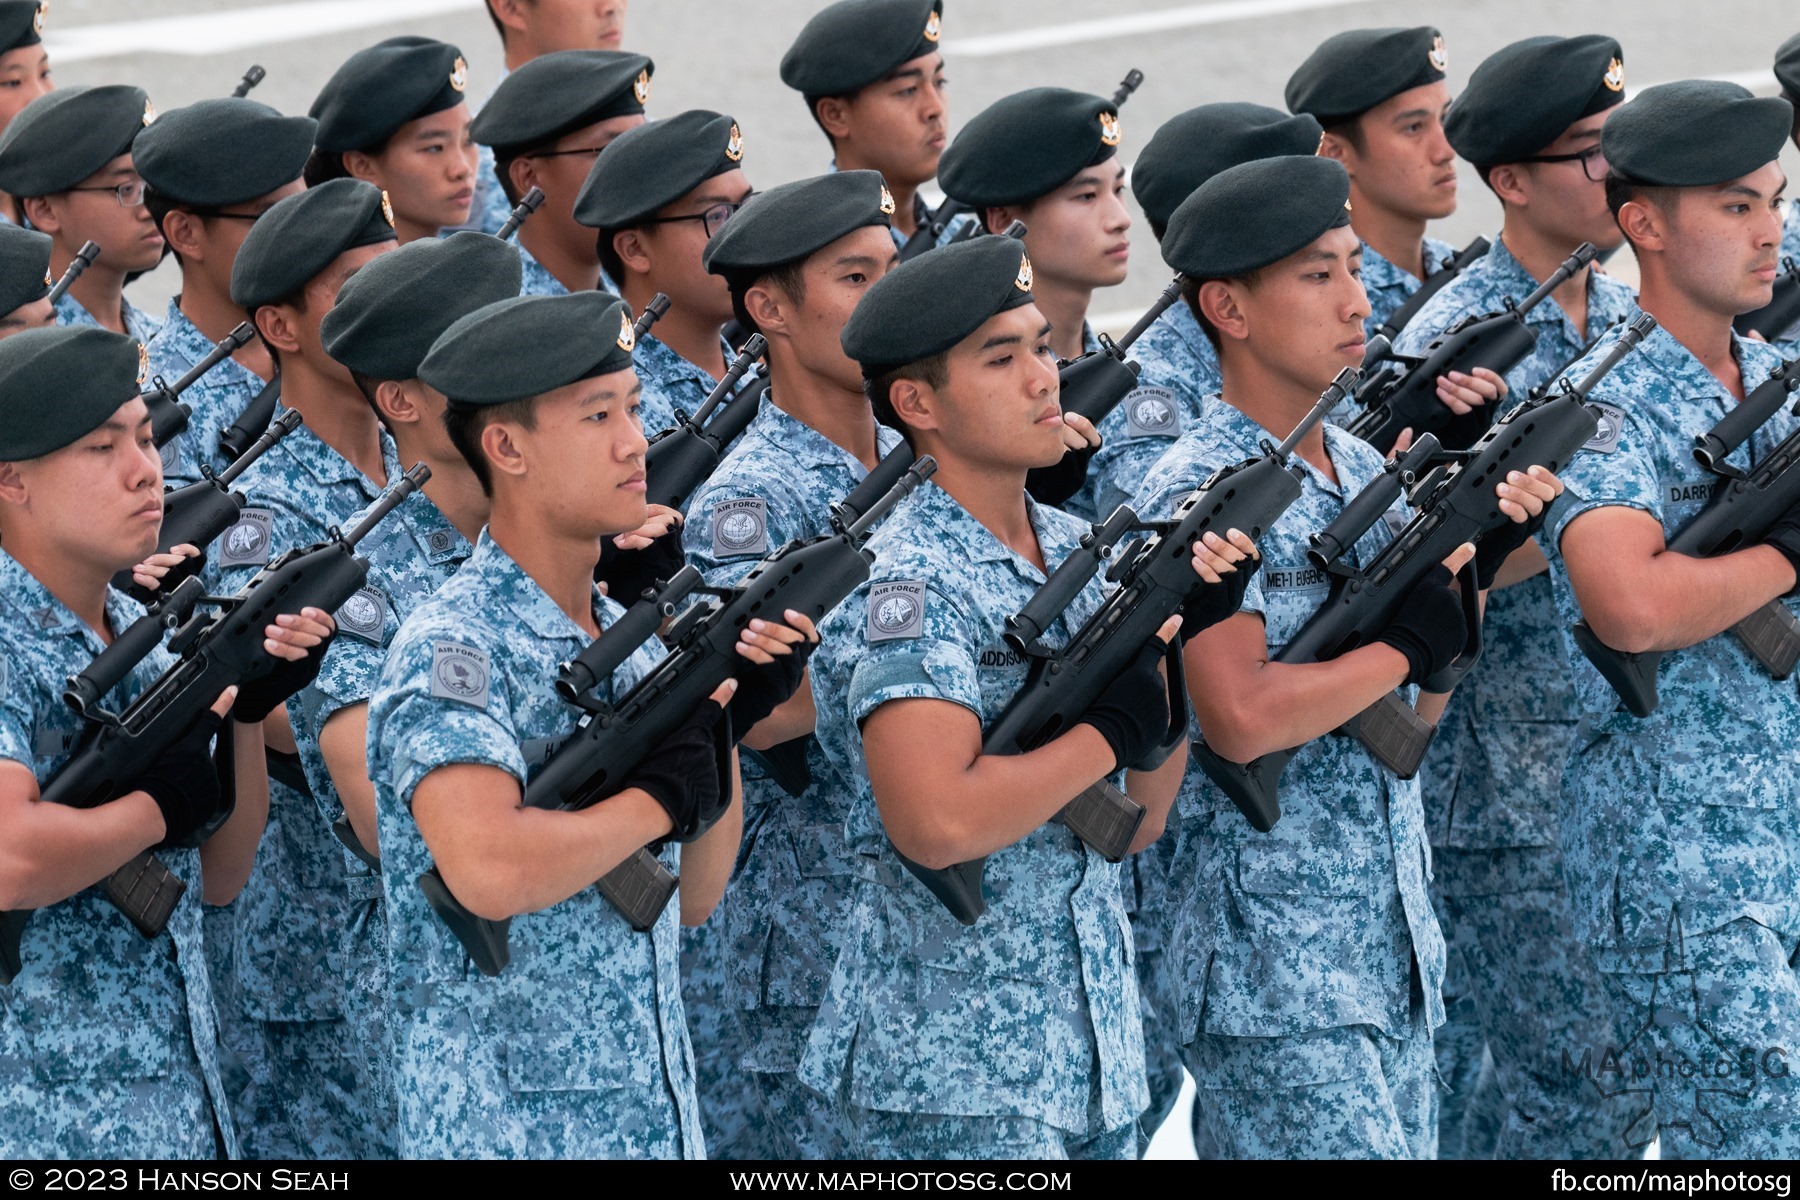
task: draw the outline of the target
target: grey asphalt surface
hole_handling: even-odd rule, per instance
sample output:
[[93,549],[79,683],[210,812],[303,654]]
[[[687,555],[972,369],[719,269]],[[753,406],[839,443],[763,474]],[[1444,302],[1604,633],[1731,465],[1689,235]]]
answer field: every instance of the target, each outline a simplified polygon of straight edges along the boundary
[[[1271,0],[1215,0],[1212,5],[1152,0],[948,0],[943,41],[952,88],[952,127],[998,97],[1029,86],[1056,85],[1109,93],[1129,68],[1142,69],[1147,80],[1122,113],[1127,160],[1160,122],[1195,103],[1245,99],[1278,106],[1287,76],[1320,39],[1347,28],[1435,23],[1447,37],[1453,92],[1486,53],[1528,34],[1606,32],[1625,46],[1629,87],[1687,77],[1745,77],[1767,73],[1777,44],[1800,28],[1800,8],[1791,0],[1725,0],[1702,12],[1679,0],[1354,0],[1297,12],[1270,12]],[[501,65],[499,40],[477,0],[455,10],[347,30],[331,28],[333,16],[350,8],[374,16],[401,7],[405,0],[296,4],[294,0],[53,0],[48,43],[59,84],[129,82],[145,87],[162,110],[229,92],[252,61],[269,71],[255,98],[287,111],[304,112],[321,84],[350,52],[397,33],[420,33],[457,43],[470,63],[471,95],[482,99],[498,81]],[[737,116],[747,139],[746,167],[761,188],[824,170],[830,151],[799,100],[777,77],[779,57],[819,0],[634,0],[625,44],[657,62],[652,117],[704,106]],[[59,32],[90,26],[190,16],[212,17],[195,23],[191,54],[128,52],[55,64]],[[1133,271],[1127,283],[1096,296],[1096,312],[1118,313],[1147,306],[1167,279],[1142,220],[1134,228]],[[957,54],[957,41],[1026,30],[1051,30],[1075,22],[1099,27],[1069,44],[971,57]],[[1498,208],[1472,173],[1465,172],[1459,211],[1432,231],[1459,246],[1497,226]],[[1174,14],[1208,8],[1248,15],[1191,27],[1118,35],[1109,28],[1143,14]],[[157,312],[179,283],[168,266],[136,283],[132,298]],[[259,29],[259,8],[278,42],[219,51],[217,41]],[[292,37],[288,11],[318,13]],[[1789,151],[1789,172],[1800,178],[1800,156]]]

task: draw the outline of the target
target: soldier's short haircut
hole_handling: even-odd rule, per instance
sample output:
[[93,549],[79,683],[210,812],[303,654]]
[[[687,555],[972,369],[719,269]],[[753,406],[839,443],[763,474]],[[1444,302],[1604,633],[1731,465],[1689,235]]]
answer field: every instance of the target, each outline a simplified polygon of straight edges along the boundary
[[935,389],[946,387],[949,377],[949,350],[905,365],[880,370],[873,376],[864,376],[864,390],[870,401],[875,417],[880,423],[896,430],[912,445],[912,433],[910,427],[899,418],[891,403],[891,388],[897,381],[906,380],[922,383]]
[[448,407],[443,417],[450,440],[477,478],[485,495],[492,497],[492,472],[481,446],[482,433],[490,425],[501,422],[515,423],[527,429],[535,429],[535,404],[537,397],[526,398],[501,404],[468,408]]

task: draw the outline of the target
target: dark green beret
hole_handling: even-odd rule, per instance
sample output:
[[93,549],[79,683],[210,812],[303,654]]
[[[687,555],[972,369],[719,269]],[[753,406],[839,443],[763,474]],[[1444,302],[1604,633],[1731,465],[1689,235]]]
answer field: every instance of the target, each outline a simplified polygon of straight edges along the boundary
[[1133,164],[1130,187],[1152,224],[1165,227],[1176,207],[1201,184],[1228,167],[1263,158],[1316,153],[1322,132],[1319,122],[1308,114],[1291,115],[1266,106],[1237,101],[1202,105],[1175,116],[1158,129]]
[[847,356],[859,363],[867,377],[949,351],[995,315],[1032,302],[1032,267],[1021,241],[1001,236],[979,236],[915,258],[888,273],[863,295],[841,333],[840,342]]
[[289,117],[266,105],[244,98],[207,99],[165,114],[139,135],[132,148],[135,168],[156,193],[172,200],[200,207],[217,208],[254,200],[300,178],[313,145],[315,122],[309,117]]
[[67,326],[24,331],[0,342],[0,462],[20,462],[38,458],[68,446],[97,429],[137,395],[141,384],[141,345],[136,339],[91,326]]
[[1779,83],[1789,97],[1800,97],[1800,34],[1796,34],[1780,46],[1775,59],[1774,72]]
[[1738,84],[1707,80],[1689,80],[1655,86],[1638,93],[1608,120],[1602,134],[1602,147],[1613,174],[1645,185],[1674,187],[1707,186],[1729,182],[1755,171],[1778,158],[1793,126],[1793,106],[1781,97],[1758,98]]
[[50,258],[53,241],[47,234],[0,222],[0,318],[26,305],[43,298],[47,295],[53,283],[50,273]]
[[318,123],[316,148],[334,154],[380,146],[406,123],[463,104],[468,67],[457,46],[425,37],[403,36],[386,40],[352,55],[324,85],[309,111]]
[[1449,143],[1463,159],[1480,167],[1516,162],[1543,151],[1577,121],[1624,101],[1625,78],[1621,47],[1613,38],[1595,35],[1573,37],[1539,36],[1516,42],[1492,54],[1475,69],[1466,87],[1451,105],[1444,125]]
[[231,277],[231,300],[246,309],[278,302],[297,293],[344,252],[359,247],[397,239],[387,194],[367,182],[341,177],[279,201],[256,221],[237,254]]
[[971,119],[941,156],[938,179],[947,196],[975,208],[1030,202],[1067,183],[1084,169],[1113,157],[1121,139],[1116,106],[1108,99],[1065,88],[1033,88],[998,100]]
[[605,292],[584,291],[565,295],[515,297],[491,304],[459,319],[440,336],[420,366],[418,376],[445,395],[451,408],[467,410],[531,398],[581,380],[622,370],[632,366],[633,315],[627,303]]
[[137,135],[155,119],[155,111],[143,89],[121,85],[63,87],[34,100],[11,121],[0,138],[0,189],[16,197],[40,197],[67,191],[104,168],[111,160],[130,151]]
[[708,243],[702,259],[708,272],[725,276],[747,276],[801,260],[863,226],[890,226],[895,204],[878,171],[860,170],[833,173],[796,181],[756,194]]
[[1220,172],[1180,204],[1172,216],[1160,247],[1166,263],[1177,271],[1195,281],[1235,278],[1276,262],[1303,249],[1326,232],[1349,223],[1349,177],[1340,162],[1315,156],[1286,156],[1240,164]]
[[842,0],[821,10],[809,20],[779,63],[782,82],[808,97],[847,95],[879,81],[904,63],[937,52],[941,31],[942,0]]
[[1441,33],[1433,27],[1357,29],[1335,35],[1323,42],[1290,78],[1284,94],[1290,112],[1312,114],[1325,125],[1355,117],[1403,92],[1445,79],[1448,58]]
[[425,238],[372,260],[345,283],[333,309],[324,318],[321,329],[324,350],[346,367],[377,380],[405,381],[418,377],[420,365],[436,340],[456,321],[483,307],[520,294],[522,266],[518,251],[512,244],[482,233],[463,231],[445,239]]
[[0,0],[0,53],[40,43],[48,6],[43,0]]
[[507,75],[471,125],[474,140],[499,152],[522,150],[552,142],[567,133],[614,117],[642,113],[649,96],[654,63],[640,54],[596,50],[567,50],[540,56]]
[[574,216],[579,223],[596,228],[619,229],[651,216],[715,176],[740,168],[744,143],[734,118],[705,110],[691,110],[669,118],[651,122],[623,133],[602,150],[575,203]]

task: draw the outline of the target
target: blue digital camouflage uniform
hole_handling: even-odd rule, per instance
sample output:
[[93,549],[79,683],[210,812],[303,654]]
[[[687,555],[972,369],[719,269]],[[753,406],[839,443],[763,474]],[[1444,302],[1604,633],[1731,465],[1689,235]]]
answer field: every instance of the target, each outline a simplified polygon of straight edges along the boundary
[[[705,370],[682,357],[649,332],[637,340],[633,356],[633,364],[641,383],[640,416],[647,437],[673,427],[675,409],[681,409],[691,416],[707,398],[719,382]],[[724,348],[724,360],[728,366],[735,354],[727,344]]]
[[[1054,821],[986,859],[987,913],[965,928],[902,866],[887,839],[862,755],[859,724],[882,704],[905,698],[936,698],[967,707],[986,723],[996,717],[1025,681],[1026,665],[1002,641],[1003,624],[1043,586],[1045,574],[1001,543],[947,493],[929,486],[887,520],[868,544],[877,557],[872,578],[825,621],[812,668],[819,742],[837,777],[848,787],[845,839],[872,883],[859,890],[800,1070],[800,1080],[840,1105],[850,1156],[869,1158],[1135,1158],[1138,1116],[1148,1103],[1138,989],[1119,869]],[[1027,501],[1045,563],[1063,562],[1088,527],[1058,510]],[[1061,644],[1100,605],[1106,584],[1095,578],[1044,635],[1048,643]]]
[[[1364,325],[1370,335],[1422,285],[1422,281],[1387,260],[1364,241],[1362,245],[1361,277],[1372,309]],[[1457,250],[1446,242],[1428,236],[1424,239],[1423,264],[1427,278],[1456,256]],[[1341,423],[1335,410],[1332,416],[1334,423]]]
[[[163,936],[148,941],[106,901],[101,883],[32,915],[22,940],[23,971],[0,995],[0,1140],[12,1159],[215,1158],[221,1151],[241,1157],[235,1129],[220,1080],[210,987],[202,944],[200,855],[194,850],[160,850],[156,854],[188,885]],[[60,699],[66,681],[106,648],[100,637],[4,551],[0,551],[0,758],[22,763],[43,783],[63,764],[83,725]],[[150,685],[174,660],[161,649],[150,654],[106,699],[117,712]],[[142,615],[142,608],[119,593],[109,593],[106,612],[115,633]]]
[[524,245],[515,239],[514,244],[518,249],[522,263],[522,277],[521,296],[555,296],[568,294],[568,289],[558,280],[536,259]]
[[[1786,1056],[1800,1043],[1800,985],[1792,965],[1800,932],[1800,763],[1800,701],[1793,680],[1771,680],[1729,632],[1663,656],[1657,678],[1661,704],[1649,718],[1635,719],[1568,638],[1565,644],[1583,717],[1562,784],[1561,838],[1576,935],[1592,952],[1627,1040],[1611,1057],[1595,1046],[1591,1075],[1600,1093],[1624,1095],[1640,1118],[1618,1132],[1623,1147],[1640,1148],[1659,1127],[1664,1157],[1792,1157],[1800,1152],[1800,1097]],[[1626,507],[1649,513],[1670,536],[1701,508],[1715,482],[1692,459],[1693,439],[1716,424],[1734,405],[1721,383],[1668,332],[1659,328],[1597,386],[1589,398],[1607,407],[1602,431],[1562,474],[1566,488],[1541,536],[1551,561],[1558,609],[1567,628],[1580,614],[1558,546],[1571,522],[1595,508]],[[1729,459],[1745,470],[1800,424],[1781,410]],[[1765,380],[1781,359],[1772,347],[1733,338],[1746,393]],[[1577,379],[1617,338],[1606,335],[1568,376]],[[1588,1047],[1572,1047],[1577,1068]]]
[[[746,831],[739,866],[725,900],[705,926],[684,932],[683,971],[709,1146],[713,1157],[841,1158],[841,1132],[793,1075],[837,955],[860,863],[843,845],[844,802],[848,793],[813,738],[808,740],[807,761],[814,782],[801,797],[789,797],[748,754],[743,761]],[[765,396],[758,415],[691,503],[683,535],[687,558],[714,587],[734,587],[753,566],[786,543],[829,532],[829,504],[846,496],[868,473],[859,460],[777,406]],[[879,426],[878,447],[883,456],[901,442],[898,432]]]
[[492,234],[498,233],[510,217],[514,206],[508,199],[499,178],[493,151],[489,146],[480,146],[475,192],[468,224],[462,227]]
[[[497,978],[481,977],[454,938],[431,912],[415,880],[432,862],[410,810],[415,787],[432,771],[455,762],[492,765],[523,781],[573,729],[578,712],[553,692],[558,666],[587,646],[590,639],[485,532],[465,568],[413,611],[391,646],[370,707],[370,760],[375,769],[384,882],[388,902],[400,1156],[542,1158],[701,1157],[703,1148],[680,990],[677,901],[672,901],[649,934],[636,933],[592,887],[544,910],[512,918],[510,966]],[[639,680],[656,662],[648,646],[636,652],[610,683],[614,694]],[[624,610],[595,593],[595,616],[605,628]],[[679,864],[673,845],[661,857],[672,870]]]
[[[339,633],[315,680],[290,708],[300,760],[321,815],[328,823],[340,820],[344,811],[319,746],[319,736],[327,721],[342,709],[368,704],[389,646],[406,616],[454,574],[474,549],[422,490],[409,497],[359,544],[358,553],[370,562],[367,583],[337,614]],[[392,1085],[393,1048],[388,1036],[387,925],[380,873],[347,850],[342,857],[345,909],[336,961],[344,980],[343,1011],[371,1093],[366,1109],[373,1123],[370,1134],[381,1157],[393,1155],[393,1122],[397,1104]]]
[[[1800,204],[1791,199],[1788,203],[1780,252],[1784,271],[1789,260],[1800,263]],[[1790,358],[1800,356],[1800,321],[1783,332],[1779,338],[1774,339],[1785,356]]]
[[[1602,986],[1571,928],[1555,825],[1561,778],[1580,714],[1569,678],[1548,574],[1490,593],[1483,623],[1484,656],[1451,698],[1421,776],[1435,863],[1434,895],[1452,948],[1452,992],[1467,992],[1478,1026],[1452,1018],[1438,1038],[1441,1073],[1468,1086],[1477,1082],[1485,1039],[1504,1101],[1494,1156],[1505,1159],[1617,1157],[1617,1117],[1586,1083],[1561,1070],[1562,1048],[1601,1042],[1612,1034]],[[1604,274],[1591,273],[1584,334],[1552,298],[1525,316],[1538,341],[1530,355],[1507,376],[1509,409],[1579,356],[1584,345],[1631,311],[1636,301],[1631,288]],[[1466,317],[1497,313],[1536,289],[1536,282],[1496,235],[1491,250],[1433,296],[1395,343],[1399,353],[1421,355],[1431,340]],[[1446,1121],[1461,1120],[1461,1092],[1446,1107]]]
[[[122,298],[122,321],[127,334],[147,344],[161,327],[153,317],[132,305],[128,299]],[[100,327],[100,323],[72,294],[66,292],[54,305],[57,326],[87,326]]]
[[[343,1015],[345,984],[337,960],[346,914],[344,851],[311,797],[271,778],[269,822],[249,881],[234,907],[233,981],[247,1024],[261,1032],[241,1050],[250,1060],[248,1088],[233,1100],[252,1157],[362,1157],[381,1151],[381,1121],[367,1108],[374,1096],[361,1082],[363,1056]],[[381,489],[303,425],[249,468],[239,482],[248,499],[239,521],[215,542],[213,559],[226,595],[241,589],[264,565],[289,549],[323,541],[331,527],[346,528],[353,515],[377,498]],[[390,438],[380,434],[385,474],[393,480],[401,471]]]
[[[1299,748],[1285,770],[1281,790],[1282,818],[1271,833],[1259,834],[1205,777],[1179,794],[1174,857],[1164,915],[1164,991],[1178,1001],[1186,1064],[1197,1082],[1205,1125],[1225,1158],[1430,1158],[1436,1150],[1437,1078],[1432,1058],[1432,1029],[1442,1021],[1443,941],[1428,898],[1429,852],[1417,782],[1390,777],[1354,739],[1326,736]],[[1325,527],[1381,469],[1380,454],[1335,426],[1324,426],[1325,449],[1339,477],[1335,484],[1306,462],[1301,497],[1259,542],[1263,568],[1251,579],[1242,609],[1263,617],[1271,655],[1285,644],[1325,599],[1328,579],[1306,559],[1307,536]],[[1164,519],[1215,469],[1257,454],[1269,433],[1222,399],[1209,403],[1196,427],[1183,436],[1146,477],[1134,507],[1152,519]],[[1379,522],[1353,547],[1353,562],[1364,564],[1392,537],[1386,522]]]
[[[201,480],[201,464],[220,471],[228,464],[219,447],[219,432],[234,423],[246,405],[265,387],[265,381],[233,358],[226,358],[182,394],[182,401],[192,408],[187,429],[162,448],[165,485],[176,487]],[[167,317],[159,330],[146,342],[151,379],[160,378],[172,385],[211,352],[215,345],[180,311],[179,298],[170,301]]]

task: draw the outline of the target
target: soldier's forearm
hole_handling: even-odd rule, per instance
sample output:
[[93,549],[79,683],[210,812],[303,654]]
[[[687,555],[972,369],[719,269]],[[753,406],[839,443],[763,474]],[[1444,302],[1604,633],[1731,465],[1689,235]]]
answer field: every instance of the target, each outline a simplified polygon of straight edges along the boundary
[[235,799],[232,815],[201,848],[204,903],[222,907],[234,900],[248,882],[259,843],[267,825],[269,794],[262,727],[230,721],[226,727],[232,737]]
[[[0,911],[28,910],[53,905],[100,881],[162,838],[165,824],[155,802],[141,791],[89,810],[38,801],[34,782],[27,796],[13,778],[1,783],[0,820],[7,832],[0,842]],[[19,769],[26,781],[30,774]]]
[[743,812],[740,764],[734,753],[732,776],[732,803],[717,823],[704,835],[681,848],[679,898],[681,924],[691,927],[704,923],[722,898],[738,855],[743,825]]

